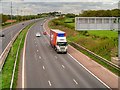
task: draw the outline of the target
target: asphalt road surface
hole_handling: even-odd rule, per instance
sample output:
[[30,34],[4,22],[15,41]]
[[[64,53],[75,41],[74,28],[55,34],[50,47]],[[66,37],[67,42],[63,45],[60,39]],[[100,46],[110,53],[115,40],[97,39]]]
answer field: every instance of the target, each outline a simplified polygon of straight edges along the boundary
[[[14,36],[22,29],[28,25],[35,20],[31,20],[29,21],[23,22],[9,27],[4,29],[5,30],[0,30],[0,34],[4,34],[5,36],[4,37],[0,37],[0,56],[1,54],[7,46]],[[24,24],[24,25],[23,26],[23,24]]]
[[[102,84],[99,80],[94,77],[88,72],[71,57],[67,54],[57,54],[51,46],[50,47],[49,40],[49,36],[47,35],[43,35],[43,30],[44,32],[43,26],[41,26],[41,23],[43,23],[42,19],[41,21],[35,24],[30,30],[28,34],[26,45],[25,58],[25,63],[24,65],[25,69],[24,76],[25,88],[106,88],[106,86]],[[37,37],[34,35],[38,32],[39,32],[41,33],[41,37]]]

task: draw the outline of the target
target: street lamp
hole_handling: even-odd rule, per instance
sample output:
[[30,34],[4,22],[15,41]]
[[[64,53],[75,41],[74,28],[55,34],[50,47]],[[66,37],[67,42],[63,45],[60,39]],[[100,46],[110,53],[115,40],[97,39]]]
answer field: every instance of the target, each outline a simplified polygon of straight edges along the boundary
[[[13,6],[12,5],[13,5],[12,0],[11,0],[11,7],[10,5],[11,9],[11,26],[13,24],[12,22],[12,18],[13,14],[12,16],[12,10]],[[12,40],[13,36],[12,38],[13,34],[13,30],[11,30],[11,42]],[[13,46],[11,49],[12,55],[13,57]]]

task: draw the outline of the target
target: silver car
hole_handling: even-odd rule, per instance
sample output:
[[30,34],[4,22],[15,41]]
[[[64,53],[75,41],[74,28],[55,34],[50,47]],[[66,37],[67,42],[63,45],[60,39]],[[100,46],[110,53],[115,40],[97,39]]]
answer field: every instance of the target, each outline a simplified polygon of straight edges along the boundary
[[38,31],[36,34],[36,37],[41,37],[41,35]]

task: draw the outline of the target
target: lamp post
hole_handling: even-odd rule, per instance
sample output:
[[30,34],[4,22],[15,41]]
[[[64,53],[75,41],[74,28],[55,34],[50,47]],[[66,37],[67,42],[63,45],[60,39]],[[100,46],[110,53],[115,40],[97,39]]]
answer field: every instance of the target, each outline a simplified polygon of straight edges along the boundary
[[[120,61],[120,20],[118,23],[118,58]],[[120,9],[120,0],[118,3],[118,9]]]
[[[13,5],[12,0],[11,0],[11,7],[10,5],[11,9],[11,26],[13,23],[12,24],[13,16],[12,18],[13,14],[12,16],[12,10],[13,6],[12,5]],[[13,34],[13,30],[11,30],[11,42],[12,40],[13,36],[12,38]],[[13,46],[11,49],[12,55],[13,57]]]

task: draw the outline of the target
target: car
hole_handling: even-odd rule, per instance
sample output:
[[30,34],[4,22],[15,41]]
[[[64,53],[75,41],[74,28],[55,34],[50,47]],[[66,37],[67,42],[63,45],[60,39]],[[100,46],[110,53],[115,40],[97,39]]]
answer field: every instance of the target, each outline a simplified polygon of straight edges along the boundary
[[47,35],[47,32],[44,31],[43,34],[46,35]]
[[40,25],[43,26],[43,24]]
[[24,25],[24,23],[21,24]]
[[41,35],[38,31],[38,33],[36,33],[36,37],[41,37]]

